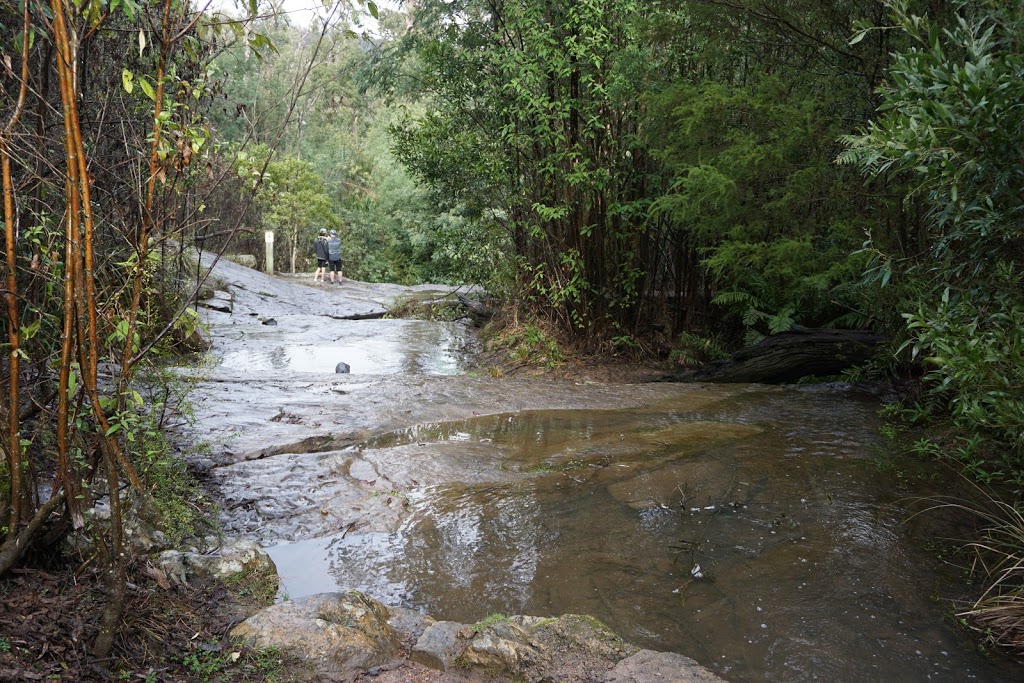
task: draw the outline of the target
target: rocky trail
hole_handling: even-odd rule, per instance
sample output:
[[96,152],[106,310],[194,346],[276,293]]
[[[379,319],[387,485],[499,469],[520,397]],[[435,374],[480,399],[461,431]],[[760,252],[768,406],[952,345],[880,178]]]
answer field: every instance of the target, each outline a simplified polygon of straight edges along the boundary
[[[425,461],[412,458],[375,459],[355,447],[376,438],[415,433],[416,427],[525,411],[637,408],[675,392],[667,386],[591,387],[583,393],[572,383],[537,380],[501,380],[463,375],[476,344],[469,323],[382,319],[386,310],[408,299],[431,300],[453,295],[455,289],[435,286],[406,287],[345,281],[342,285],[313,284],[308,276],[272,277],[223,260],[215,267],[216,289],[199,307],[213,337],[209,363],[199,373],[196,421],[210,447],[208,456],[192,464],[208,475],[223,501],[223,526],[235,541],[227,552],[249,551],[252,539],[266,545],[301,542],[341,533],[350,539],[395,530],[409,518],[408,494],[438,486],[516,479],[495,458],[472,461],[455,453]],[[324,680],[348,680],[365,675],[381,680],[719,680],[683,655],[646,651],[626,643],[591,618],[508,617],[483,626],[443,621],[392,604],[388,609],[372,597],[326,584],[323,594],[304,587],[301,595],[265,610],[239,626],[234,634],[258,645],[290,648],[312,663]],[[712,400],[716,392],[694,393],[695,404]],[[335,373],[337,363],[346,363],[351,372]]]
[[[357,283],[313,285],[308,275],[276,278],[224,261],[215,270],[218,286],[201,307],[214,341],[208,363],[197,370],[196,418],[209,449],[193,462],[223,502],[221,521],[237,553],[273,561],[280,583],[279,602],[235,628],[235,636],[300,653],[326,680],[439,681],[453,680],[598,681],[920,680],[930,677],[997,682],[1020,670],[977,656],[944,619],[949,602],[935,599],[959,584],[958,571],[917,543],[914,524],[932,524],[923,517],[908,519],[907,498],[944,490],[933,469],[904,460],[895,477],[879,432],[878,396],[844,384],[796,386],[625,383],[489,377],[471,371],[477,344],[470,323],[384,318],[385,311],[407,299],[436,300],[453,295],[453,289]],[[177,565],[204,564],[207,558],[185,556]]]

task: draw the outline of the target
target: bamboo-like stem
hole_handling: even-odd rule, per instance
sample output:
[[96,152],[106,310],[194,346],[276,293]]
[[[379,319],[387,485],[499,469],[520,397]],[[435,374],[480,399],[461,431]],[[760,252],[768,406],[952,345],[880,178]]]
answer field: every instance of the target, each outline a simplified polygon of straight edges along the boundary
[[150,150],[149,163],[149,175],[147,180],[142,222],[135,247],[138,255],[134,274],[131,304],[128,313],[127,333],[125,338],[117,391],[119,407],[123,407],[124,396],[131,378],[134,362],[133,357],[135,349],[133,343],[141,301],[149,250],[149,236],[153,228],[152,210],[155,202],[157,177],[160,171],[159,148],[162,132],[160,118],[162,109],[166,63],[172,46],[170,39],[170,22],[171,0],[165,0],[163,14],[160,53],[157,70],[153,120],[153,138]]
[[[114,436],[110,435],[109,421],[100,403],[97,385],[98,345],[92,247],[93,227],[88,172],[77,109],[76,94],[74,88],[76,74],[62,0],[51,0],[55,42],[58,53],[58,69],[64,114],[68,185],[70,189],[68,234],[73,248],[69,256],[76,264],[81,263],[84,272],[74,274],[84,286],[77,308],[79,313],[86,316],[88,329],[83,339],[80,334],[79,343],[86,345],[84,356],[87,362],[86,367],[81,368],[84,388],[88,394],[93,415],[100,430],[104,450],[118,462],[133,485],[140,492],[144,487]],[[66,289],[66,305],[77,303],[74,295],[68,301]],[[84,249],[79,240],[84,226]],[[66,327],[69,319],[66,311]]]
[[24,110],[27,99],[29,70],[28,60],[30,32],[30,17],[28,0],[24,0],[23,30],[19,92],[15,108],[6,126],[0,133],[0,174],[2,181],[3,207],[5,227],[6,285],[5,300],[8,323],[9,366],[8,393],[8,466],[10,477],[10,498],[11,512],[8,525],[9,533],[13,538],[20,521],[22,502],[22,480],[20,422],[20,320],[17,291],[17,242],[15,197],[10,158],[10,138]]
[[108,597],[101,617],[99,631],[93,645],[93,656],[100,660],[108,657],[123,616],[127,583],[122,524],[123,523],[117,471],[113,458],[105,457],[108,485],[108,494],[110,506],[110,529],[111,541],[110,548],[111,556],[108,563]]
[[[66,491],[74,490],[69,456],[70,450],[69,438],[70,398],[69,394],[72,358],[75,350],[76,336],[75,305],[80,226],[79,199],[76,187],[78,166],[74,159],[75,151],[72,141],[70,100],[74,98],[68,64],[70,55],[64,19],[62,0],[51,0],[54,11],[53,28],[53,40],[56,50],[55,62],[58,73],[58,81],[64,112],[63,118],[67,172],[65,176],[65,193],[68,201],[65,217],[65,260],[62,340],[58,386],[57,427],[58,462],[58,478]],[[79,529],[85,522],[75,496],[67,495],[66,501],[74,526]]]

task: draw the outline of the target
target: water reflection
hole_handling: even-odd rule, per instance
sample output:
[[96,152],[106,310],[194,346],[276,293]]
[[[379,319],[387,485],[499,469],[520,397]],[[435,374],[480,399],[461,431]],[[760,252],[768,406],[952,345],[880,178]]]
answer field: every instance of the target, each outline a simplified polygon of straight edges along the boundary
[[[569,612],[593,614],[639,645],[687,654],[734,681],[858,680],[1004,680],[1020,668],[1002,669],[964,649],[944,623],[944,607],[931,596],[946,595],[958,576],[911,543],[903,526],[905,491],[872,464],[872,453],[883,446],[876,437],[875,402],[843,392],[760,389],[702,411],[675,410],[670,404],[629,411],[541,411],[422,426],[378,437],[363,446],[361,457],[381,465],[398,454],[426,466],[468,453],[499,453],[512,478],[414,489],[408,498],[411,514],[397,532],[341,536],[271,548],[289,592],[302,581],[319,591],[326,582],[361,589],[387,602],[424,609],[437,618],[473,622],[492,612],[554,615]],[[328,559],[317,568],[309,561],[299,572],[295,558],[315,558],[322,551]]]
[[259,373],[274,372],[302,372],[333,373],[338,362],[348,363],[351,374],[416,374],[451,375],[463,372],[467,340],[462,326],[455,324],[401,320],[336,322],[326,329],[309,332],[310,343],[295,343],[291,340],[281,340],[274,337],[272,327],[266,335],[238,341],[220,359],[222,369]]

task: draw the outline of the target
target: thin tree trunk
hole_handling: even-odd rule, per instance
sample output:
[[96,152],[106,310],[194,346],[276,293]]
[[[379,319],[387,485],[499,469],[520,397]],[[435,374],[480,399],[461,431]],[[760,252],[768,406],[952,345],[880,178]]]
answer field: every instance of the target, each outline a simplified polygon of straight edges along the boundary
[[[0,174],[2,178],[3,207],[5,226],[6,288],[5,299],[8,327],[9,363],[7,422],[8,469],[10,476],[10,513],[7,532],[13,537],[19,525],[23,506],[20,424],[20,317],[18,305],[17,270],[17,221],[10,155],[10,139],[25,107],[29,72],[28,62],[30,18],[28,0],[24,0],[23,33],[19,92],[15,109],[0,136]],[[0,513],[4,513],[4,506],[0,506]]]
[[108,560],[108,591],[107,600],[101,617],[99,631],[93,645],[93,655],[98,659],[106,659],[109,655],[123,616],[127,582],[123,541],[122,515],[116,464],[113,458],[108,455],[103,458],[106,465],[108,484],[108,493],[110,505],[110,556]]

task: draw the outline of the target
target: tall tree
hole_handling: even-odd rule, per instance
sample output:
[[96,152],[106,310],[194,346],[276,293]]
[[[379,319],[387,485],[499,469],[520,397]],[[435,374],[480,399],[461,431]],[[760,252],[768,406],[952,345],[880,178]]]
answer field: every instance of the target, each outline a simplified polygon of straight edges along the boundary
[[514,249],[515,276],[525,295],[583,343],[629,338],[643,322],[642,299],[652,288],[642,261],[648,251],[656,251],[648,237],[645,184],[650,167],[649,156],[637,140],[641,111],[640,95],[648,56],[638,31],[645,7],[639,2],[483,2],[469,0],[453,3],[426,3],[419,9],[412,37],[419,45],[426,89],[434,91],[433,112],[398,131],[397,154],[419,177],[431,183],[450,205],[463,204],[470,215],[486,215],[502,224]]

